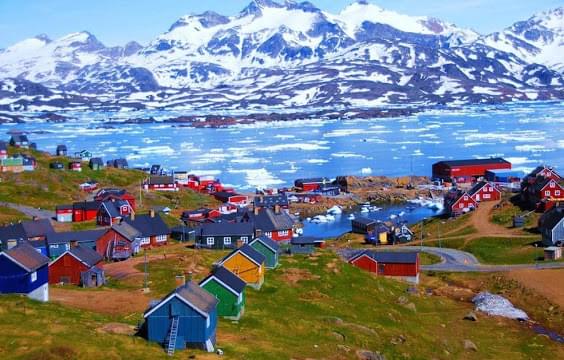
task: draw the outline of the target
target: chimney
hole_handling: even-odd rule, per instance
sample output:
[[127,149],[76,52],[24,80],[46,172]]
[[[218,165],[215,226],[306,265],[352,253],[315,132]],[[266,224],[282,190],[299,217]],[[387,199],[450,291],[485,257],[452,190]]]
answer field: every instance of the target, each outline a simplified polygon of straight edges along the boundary
[[279,204],[275,204],[274,210],[275,212],[275,214],[280,214],[280,206]]
[[155,211],[156,210],[152,209],[150,211],[150,217],[153,218],[155,217]]
[[135,213],[133,210],[130,215],[130,218],[133,222],[135,219]]
[[176,287],[180,287],[185,285],[186,283],[186,275],[177,275],[175,278],[176,283]]
[[254,214],[255,216],[259,214],[259,208],[255,206],[254,210]]

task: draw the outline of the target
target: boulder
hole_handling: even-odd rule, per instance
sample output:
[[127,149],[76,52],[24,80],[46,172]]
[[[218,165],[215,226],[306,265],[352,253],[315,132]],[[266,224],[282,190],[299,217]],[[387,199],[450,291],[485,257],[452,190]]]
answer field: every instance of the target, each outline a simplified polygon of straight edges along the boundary
[[358,359],[361,360],[384,360],[386,359],[384,355],[383,355],[378,352],[374,352],[367,350],[358,350],[356,353]]
[[465,315],[463,319],[465,320],[474,321],[478,321],[478,318],[475,312],[472,311]]
[[463,345],[464,343],[464,348],[465,350],[477,352],[478,350],[477,346],[471,340],[465,339]]

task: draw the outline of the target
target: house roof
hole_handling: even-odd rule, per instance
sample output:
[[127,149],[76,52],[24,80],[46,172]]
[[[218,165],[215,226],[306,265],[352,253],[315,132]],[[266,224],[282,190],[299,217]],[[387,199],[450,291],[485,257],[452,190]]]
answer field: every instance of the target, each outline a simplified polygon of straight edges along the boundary
[[555,228],[560,222],[564,217],[564,206],[557,206],[542,215],[539,221],[539,224],[542,229],[547,229],[551,230]]
[[317,178],[307,178],[299,179],[295,180],[295,184],[297,184],[302,183],[300,184],[309,183],[317,183],[315,184],[322,183],[329,183],[330,181],[331,180],[325,177],[319,177]]
[[456,160],[450,160],[437,162],[436,164],[443,164],[451,167],[456,166],[465,166],[482,165],[505,164],[511,165],[511,163],[502,158],[487,158],[485,159],[478,159]]
[[12,135],[12,140],[13,138],[14,142],[27,142],[29,141],[27,135],[23,135],[21,134],[19,135]]
[[141,233],[143,237],[146,237],[162,235],[166,235],[170,234],[170,230],[166,224],[162,219],[159,214],[154,214],[154,218],[149,214],[144,214],[142,215],[135,215],[133,220],[131,217],[124,218],[124,221],[136,229]]
[[398,252],[400,251],[392,252],[386,252],[368,251],[364,252],[355,257],[360,257],[363,253],[367,255],[378,262],[385,263],[399,263],[412,264],[417,262],[418,256],[418,252]]
[[103,160],[99,157],[95,157],[90,159],[90,164],[93,165],[98,165],[102,166],[104,165]]
[[292,238],[290,242],[293,245],[314,245],[318,239],[317,239],[313,237],[298,237],[296,238]]
[[148,181],[148,184],[153,185],[159,185],[170,184],[175,183],[174,177],[172,176],[151,176]]
[[[104,201],[102,204],[102,208],[105,209],[108,214],[111,218],[117,218],[121,217],[121,214],[119,208],[121,205],[120,203],[112,201]],[[128,203],[127,204],[129,207]]]
[[67,150],[67,146],[63,144],[59,144],[61,145],[57,145],[57,151],[65,151]]
[[137,238],[142,236],[142,233],[137,229],[132,226],[128,223],[124,221],[122,221],[122,222],[118,224],[112,225],[111,229],[112,229],[117,232],[123,236],[128,240],[132,242]]
[[254,222],[256,228],[266,232],[273,231],[288,230],[293,228],[294,221],[287,213],[282,211],[276,214],[275,211],[269,208],[265,208],[259,210],[258,214],[250,213],[249,214]]
[[259,237],[254,239],[250,244],[254,243],[255,242],[260,242],[270,249],[274,252],[278,252],[280,248],[280,246],[277,242],[266,236],[261,236]]
[[73,209],[73,205],[71,204],[67,204],[63,205],[58,205],[56,206],[56,210],[71,210]]
[[[468,194],[471,196],[475,194],[480,191],[483,187],[489,184],[490,183],[486,181],[482,181],[477,183],[468,191]],[[497,190],[497,189],[494,185],[490,185],[493,186],[491,187]]]
[[206,283],[213,278],[215,278],[233,292],[237,295],[241,294],[245,290],[246,282],[230,271],[222,266],[217,266],[212,272],[212,273],[202,280],[200,283],[201,287]]
[[286,206],[289,204],[287,196],[284,194],[279,194],[277,195],[255,196],[254,201],[254,205],[258,207],[274,207],[275,205]]
[[221,222],[216,223],[204,223],[199,227],[201,236],[241,236],[252,235],[254,232],[254,228],[252,223],[241,223]]
[[54,233],[47,235],[47,245],[56,244],[69,243],[73,241],[82,242],[90,242],[98,240],[107,230],[105,229],[101,229],[97,230],[93,230],[79,231]]
[[21,243],[15,247],[3,252],[11,259],[12,259],[25,269],[27,271],[31,272],[36,270],[49,263],[49,259],[45,256],[40,253],[32,246],[27,243]]
[[101,207],[101,202],[97,201],[85,201],[83,202],[77,202],[73,204],[73,209],[78,210],[97,210]]
[[223,264],[227,260],[239,252],[256,264],[260,266],[267,258],[262,254],[247,244],[246,244],[239,248],[234,250],[226,256],[221,260],[220,264]]
[[187,282],[186,284],[176,289],[164,298],[164,299],[154,306],[150,308],[145,312],[144,317],[148,317],[152,313],[159,308],[170,301],[173,297],[177,297],[182,301],[205,317],[208,317],[211,312],[217,307],[218,300],[194,282]]
[[229,200],[229,198],[236,196],[245,196],[237,193],[229,192],[221,191],[223,192],[216,192],[213,194],[217,199],[222,201],[224,202],[228,202]]
[[358,217],[350,221],[353,223],[356,223],[368,226],[376,223],[376,220],[365,217]]
[[33,221],[26,221],[21,223],[26,234],[30,238],[35,237],[46,236],[46,235],[54,232],[54,229],[51,224],[50,220],[46,219],[40,219]]
[[57,259],[53,260],[51,264],[55,263],[65,256],[67,253],[74,257],[85,265],[90,268],[95,266],[103,260],[103,257],[94,250],[88,247],[77,246],[72,248],[59,256]]

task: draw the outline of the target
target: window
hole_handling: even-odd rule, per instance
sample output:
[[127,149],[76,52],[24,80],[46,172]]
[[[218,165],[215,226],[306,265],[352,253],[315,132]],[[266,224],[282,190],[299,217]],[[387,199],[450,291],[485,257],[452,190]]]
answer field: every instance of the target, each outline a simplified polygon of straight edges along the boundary
[[278,235],[282,237],[287,236],[288,236],[289,232],[288,230],[283,230],[285,231],[280,231],[279,230]]
[[213,237],[209,237],[205,240],[207,241],[207,245],[212,246],[215,244],[215,238]]
[[560,190],[556,190],[555,193],[556,196],[560,196],[561,192]]
[[555,182],[550,182],[550,188],[555,188],[555,184],[556,186]]
[[468,200],[468,196],[464,196],[464,200],[467,201]]
[[492,197],[491,196],[490,194],[484,194],[483,197],[484,199],[488,199]]
[[550,196],[551,194],[549,190],[545,191],[545,196]]
[[206,319],[206,328],[209,328],[211,324],[209,315]]
[[142,238],[140,238],[140,244],[142,245],[146,245],[150,244],[150,238],[146,237]]
[[249,243],[248,242],[248,237],[244,236],[245,237],[241,237],[241,241],[245,244]]
[[31,272],[31,281],[32,283],[36,281],[37,281],[37,272],[33,272],[32,274]]
[[272,236],[272,232],[265,232],[265,236],[269,237],[270,239]]
[[231,245],[231,237],[224,237],[224,245]]
[[159,242],[163,242],[167,241],[167,235],[159,235],[156,237],[156,241]]
[[459,208],[464,208],[464,204],[462,203],[460,203],[459,206]]

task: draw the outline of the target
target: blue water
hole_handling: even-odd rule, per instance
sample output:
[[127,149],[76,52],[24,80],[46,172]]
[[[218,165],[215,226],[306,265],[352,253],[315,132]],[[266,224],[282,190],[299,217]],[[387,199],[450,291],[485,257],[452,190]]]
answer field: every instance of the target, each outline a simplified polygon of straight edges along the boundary
[[[429,218],[439,214],[439,212],[425,207],[416,207],[405,205],[378,205],[383,209],[379,211],[364,213],[358,211],[352,211],[356,217],[360,216],[382,221],[405,222],[409,225],[416,223],[425,218]],[[337,215],[335,221],[327,223],[314,223],[304,220],[304,235],[320,238],[326,238],[337,237],[351,231],[351,221],[348,217],[349,212],[341,215]],[[391,221],[390,216],[399,214],[404,211],[404,216],[399,216]]]
[[257,187],[277,187],[289,185],[298,177],[352,175],[431,175],[431,164],[442,159],[503,156],[513,162],[515,168],[525,170],[535,167],[538,163],[548,163],[560,168],[564,167],[564,102],[469,107],[457,111],[429,112],[410,117],[389,119],[326,121],[320,120],[254,124],[225,129],[200,129],[177,127],[171,124],[115,125],[111,129],[99,128],[103,121],[152,116],[159,120],[182,115],[178,112],[150,111],[105,113],[101,112],[72,112],[64,114],[77,119],[64,124],[32,123],[13,125],[0,125],[0,134],[12,130],[44,132],[31,134],[30,139],[38,144],[40,149],[54,152],[57,144],[67,144],[70,153],[86,149],[105,159],[127,157],[131,166],[144,166],[160,164],[171,170],[176,169],[217,176],[222,182],[244,190],[253,190]]

